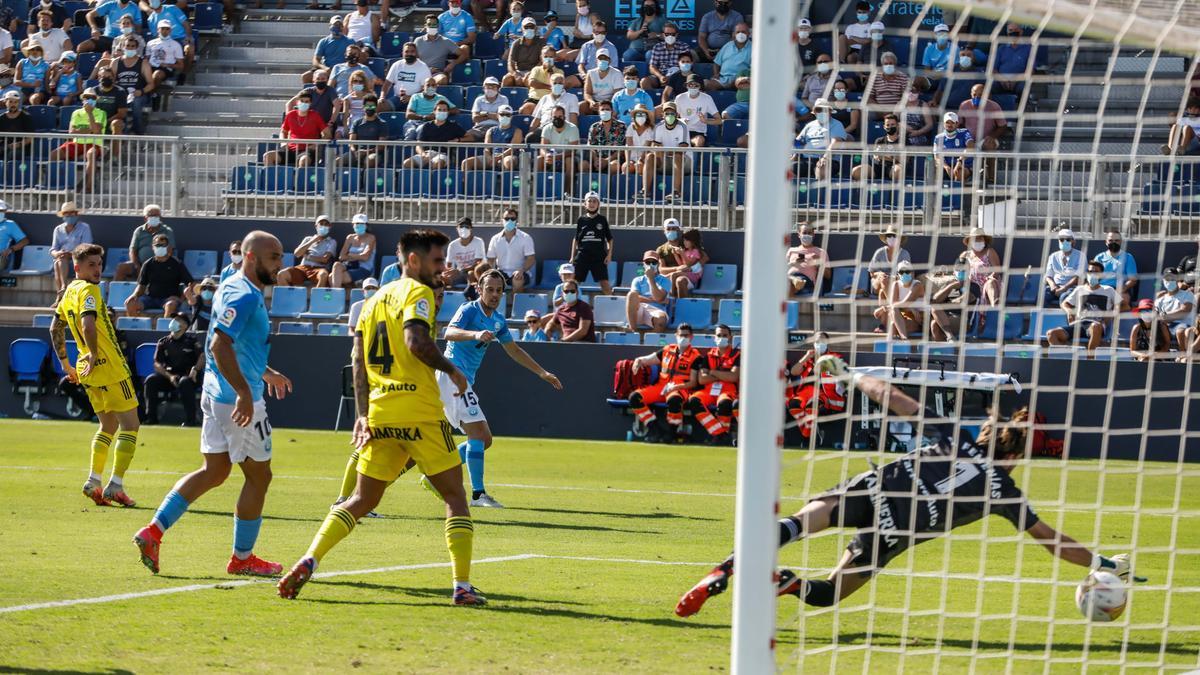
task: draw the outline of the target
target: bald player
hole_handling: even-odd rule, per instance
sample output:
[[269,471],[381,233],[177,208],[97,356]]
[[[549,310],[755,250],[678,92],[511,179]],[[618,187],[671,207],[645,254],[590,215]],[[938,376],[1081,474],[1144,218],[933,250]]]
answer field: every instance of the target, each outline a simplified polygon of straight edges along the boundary
[[160,545],[163,535],[200,496],[224,483],[235,463],[240,466],[245,481],[235,508],[233,553],[226,569],[229,574],[274,577],[282,572],[282,565],[260,559],[252,553],[262,521],[262,511],[271,478],[271,427],[265,410],[264,389],[280,400],[293,389],[290,379],[268,366],[270,325],[262,288],[274,283],[282,264],[283,249],[278,239],[265,231],[250,232],[241,243],[243,261],[240,270],[221,282],[213,298],[212,317],[206,338],[206,361],[201,402],[202,417],[201,442],[203,466],[179,480],[161,503],[151,522],[133,536],[143,563],[153,573],[158,574]]

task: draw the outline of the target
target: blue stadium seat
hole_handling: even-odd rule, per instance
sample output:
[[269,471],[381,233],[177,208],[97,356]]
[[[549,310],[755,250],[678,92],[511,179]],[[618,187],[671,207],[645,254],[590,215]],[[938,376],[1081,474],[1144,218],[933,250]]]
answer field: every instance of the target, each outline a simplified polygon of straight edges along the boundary
[[317,166],[306,167],[294,169],[295,173],[295,179],[289,181],[285,190],[286,194],[306,195],[311,196],[324,194],[325,188],[325,167]]
[[76,164],[72,162],[45,162],[43,166],[43,174],[38,186],[48,190],[57,191],[64,190],[68,191],[76,189]]
[[445,97],[451,103],[453,108],[463,109],[464,105],[464,87],[460,85],[445,85],[437,88],[437,93]]
[[[1120,346],[1129,347],[1129,339],[1133,326],[1139,322],[1138,317],[1122,317],[1118,321],[1116,339],[1111,343],[1115,346]],[[1115,336],[1109,336],[1111,340]]]
[[470,199],[492,199],[497,193],[496,189],[498,172],[484,170],[486,171],[465,171],[460,174],[460,197]]
[[[361,301],[365,299],[365,291],[361,288],[352,288],[350,292],[349,300],[349,304],[352,305],[357,302]],[[381,266],[381,271],[383,268]]]
[[194,15],[192,21],[192,30],[198,32],[221,32],[222,28],[222,14],[223,8],[221,4],[217,2],[202,2],[193,5]]
[[275,286],[270,305],[269,316],[280,318],[298,318],[306,309],[308,302],[308,289],[302,286]]
[[112,278],[115,274],[118,265],[129,260],[128,248],[110,248],[106,250],[104,271],[102,273],[102,277],[107,278]]
[[595,325],[601,327],[624,327],[626,323],[626,298],[619,296],[601,295],[593,298],[592,305]]
[[482,59],[498,59],[503,53],[506,47],[505,40],[498,40],[494,38],[493,34],[487,31],[479,31],[476,36],[476,40],[473,51],[473,55]]
[[217,264],[218,258],[216,250],[189,250],[184,253],[183,262],[194,279],[200,279],[207,276],[214,275],[217,271]]
[[466,300],[465,296],[462,292],[454,291],[445,291],[443,301],[441,307],[437,314],[437,321],[445,323],[451,320],[461,305],[465,304]]
[[362,174],[360,169],[356,168],[343,168],[338,170],[336,176],[337,190],[340,195],[357,196],[362,192]]
[[457,169],[439,169],[428,171],[427,190],[423,196],[433,199],[455,199],[459,196],[462,179],[462,172]]
[[994,310],[986,310],[978,314],[983,319],[982,326],[978,331],[977,338],[985,340],[995,340],[999,335],[1005,340],[1015,340],[1020,336],[1024,327],[1024,316],[1018,312]]
[[405,112],[389,111],[390,112],[379,113],[378,117],[387,124],[389,137],[395,139],[399,139],[403,138],[403,129],[405,121]]
[[1037,304],[1043,284],[1041,275],[1031,274],[1009,274],[1006,283],[1006,294],[1005,298],[1007,306],[1032,305]]
[[248,165],[231,167],[229,177],[229,186],[225,192],[235,194],[252,194],[257,191],[260,167]]
[[381,168],[362,169],[361,176],[361,186],[362,194],[369,196],[382,196],[395,194],[396,188],[396,170]]
[[402,169],[396,172],[396,180],[393,195],[403,197],[419,198],[429,193],[428,183],[429,179],[429,172],[424,169]]
[[461,85],[475,85],[482,84],[483,78],[483,68],[481,59],[471,59],[456,67],[451,75],[451,83]]
[[388,59],[378,57],[368,58],[366,65],[375,76],[382,80],[386,77],[389,66]]
[[301,318],[310,319],[335,319],[346,310],[346,290],[339,288],[314,288],[310,294],[308,310],[300,314]]
[[279,323],[277,329],[277,334],[298,335],[313,335],[313,323],[304,321],[285,321]]
[[[78,360],[79,350],[75,341],[68,339],[65,343],[67,355],[67,362],[71,364],[76,364]],[[66,375],[60,362],[55,356],[49,359],[56,376],[60,378]]]
[[107,301],[107,305],[117,311],[124,311],[125,302],[134,291],[137,284],[134,282],[120,282],[114,281],[109,284]]
[[749,131],[749,120],[725,120],[721,127],[721,145],[732,147],[736,146],[737,140]]
[[848,297],[852,294],[857,297],[866,296],[869,292],[869,273],[866,267],[839,267],[833,269],[831,275],[830,292],[824,294],[825,297]]
[[1190,183],[1176,186],[1176,195],[1172,205],[1171,214],[1178,215],[1187,217],[1200,216],[1200,186]]
[[296,168],[285,166],[271,166],[261,168],[256,192],[260,194],[273,195],[279,195],[294,189],[296,178]]
[[510,321],[523,322],[525,313],[531,309],[543,314],[549,310],[550,304],[550,298],[548,294],[538,293],[519,293],[514,294],[513,305],[513,310],[510,316]]
[[379,55],[387,59],[394,59],[402,56],[404,44],[409,41],[410,37],[408,33],[402,32],[389,31],[382,34],[379,43]]
[[337,323],[327,322],[318,324],[317,323],[316,330],[317,335],[328,336],[349,336],[349,329],[344,323]]
[[633,201],[638,192],[642,187],[642,177],[635,175],[627,175],[623,173],[601,181],[599,192],[602,202],[627,204]]
[[[148,376],[155,372],[154,365],[154,358],[157,347],[157,343],[142,343],[135,348],[134,357],[134,371],[139,380],[143,380]],[[118,321],[124,319],[128,319],[131,317],[121,317]]]
[[561,172],[543,172],[535,176],[535,190],[536,198],[540,200],[556,200],[561,198],[565,187],[564,176]]
[[116,329],[124,331],[129,330],[135,330],[150,331],[153,327],[152,319],[149,317],[141,317],[121,316],[117,318]]
[[649,346],[661,347],[674,342],[674,335],[670,333],[648,332],[643,335],[643,344]]
[[702,277],[698,286],[693,292],[700,295],[731,295],[737,286],[737,277],[738,267],[734,264],[710,264],[704,266]]
[[644,271],[644,267],[641,261],[627,261],[622,264],[620,280],[620,285],[626,287],[631,286],[633,279],[642,275]]
[[1030,318],[1029,327],[1025,334],[1021,336],[1021,340],[1039,342],[1045,338],[1047,333],[1054,328],[1067,326],[1067,318],[1064,311],[1056,309],[1044,309],[1031,314]]
[[1139,215],[1160,215],[1165,212],[1166,195],[1172,189],[1169,185],[1160,181],[1151,181],[1143,185],[1142,190],[1142,197],[1140,202],[1138,211]]
[[35,132],[44,132],[56,130],[58,114],[57,108],[45,105],[30,105],[24,109],[31,116]]
[[[45,340],[29,338],[19,338],[10,343],[8,351],[9,370],[14,387],[21,385],[40,385],[42,381],[42,369],[51,352],[50,346]],[[58,359],[53,359],[56,364]]]
[[788,330],[797,330],[799,327],[799,302],[795,301],[788,301],[786,313],[787,321],[787,326]]
[[[589,293],[594,293],[601,290],[601,284],[593,279],[590,271],[585,279],[580,279],[580,290]],[[610,283],[616,281],[617,269],[617,264],[615,261],[607,264],[608,278]],[[579,279],[578,273],[576,278]]]
[[[398,262],[398,255],[386,255],[381,257],[380,265],[379,269],[381,274],[382,270],[394,263]],[[358,299],[362,299],[360,296]],[[354,299],[352,297],[352,302]],[[359,289],[361,293],[361,289]]]
[[607,331],[603,333],[603,343],[608,344],[637,345],[641,345],[641,336],[635,332],[613,331]]
[[714,72],[714,64],[710,63],[693,63],[692,72],[705,79],[712,79]]
[[521,180],[517,171],[512,172],[500,172],[498,176],[497,181],[495,197],[502,200],[512,200],[520,197],[521,187]]
[[[82,106],[77,105],[72,105],[68,106],[60,106],[58,110],[58,131],[69,131],[69,121],[72,113]],[[92,54],[96,52],[88,52]]]
[[9,274],[17,276],[40,276],[52,273],[54,260],[50,253],[49,246],[26,245],[22,251],[22,260],[19,268],[11,270]]
[[165,332],[169,331],[169,326],[172,319],[169,317],[158,317],[155,322],[154,330],[160,332]]
[[589,130],[593,124],[600,121],[600,117],[597,113],[592,115],[580,115],[578,119],[578,126],[581,138],[585,141]]
[[720,90],[708,93],[712,98],[718,111],[722,111],[731,105],[736,102],[736,90]]
[[52,324],[54,316],[53,314],[35,314],[32,320],[32,328],[48,329]]
[[638,70],[639,78],[645,78],[649,73],[648,63],[645,61],[638,61],[622,61],[620,67],[623,69],[630,66],[635,66]]
[[[483,68],[483,76],[485,80],[488,77],[494,77],[499,80],[503,80],[507,72],[507,66],[504,60],[497,58],[486,58],[482,60]],[[480,56],[478,53],[476,56]]]
[[[713,304],[710,298],[680,298],[675,301],[674,316],[671,326],[676,326],[681,323],[689,323],[696,332],[708,329],[712,324],[712,312]],[[622,301],[622,310],[625,305]]]
[[698,333],[693,335],[692,341],[692,345],[698,349],[706,349],[716,347],[715,339],[715,335],[706,333]]
[[[74,25],[67,34],[71,40],[73,45],[78,46],[81,42],[90,40],[91,36],[91,28],[87,25]],[[86,71],[79,68],[79,72],[85,76],[90,75],[90,70]]]
[[558,267],[563,263],[568,261],[558,259],[547,259],[542,261],[541,266],[541,271],[536,288],[553,289],[561,281],[558,272]]
[[734,330],[739,330],[742,326],[742,300],[732,299],[721,299],[718,305],[718,323],[727,325]]
[[23,189],[31,187],[34,181],[33,165],[29,162],[19,161],[11,161],[0,164],[0,187],[7,188]]
[[1014,112],[1017,110],[1018,102],[1018,96],[1014,94],[1008,94],[990,93],[989,98],[998,104],[1005,112]]

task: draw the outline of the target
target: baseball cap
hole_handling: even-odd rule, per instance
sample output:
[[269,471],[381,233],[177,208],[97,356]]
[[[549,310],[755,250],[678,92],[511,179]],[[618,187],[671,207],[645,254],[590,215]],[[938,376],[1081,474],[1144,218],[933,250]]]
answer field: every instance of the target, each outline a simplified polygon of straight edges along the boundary
[[663,105],[663,111],[669,110],[677,112],[677,105],[673,102],[668,102]]
[[596,58],[607,57],[611,60],[612,54],[607,48],[603,48],[597,51]]
[[528,309],[524,315],[524,319],[527,321],[531,319],[540,319],[542,314],[535,309]]
[[60,60],[76,61],[78,57],[75,51],[65,51],[60,55]]
[[499,86],[500,82],[497,78],[493,76],[489,76],[483,81],[483,85],[488,85]]
[[811,21],[807,18],[801,18],[798,23],[798,27],[811,27],[812,25]]
[[173,29],[173,24],[168,20],[163,19],[159,21],[156,26],[157,28],[161,28],[165,27]]
[[648,250],[643,253],[642,260],[645,264],[645,262],[652,261],[656,264],[659,262],[659,258],[656,252],[652,250]]
[[1133,311],[1136,313],[1142,311],[1153,311],[1155,308],[1153,299],[1148,298],[1140,299]]
[[379,288],[379,283],[377,279],[373,277],[369,277],[364,279],[362,283],[362,289],[373,288]]
[[514,111],[510,105],[505,104],[500,106],[497,110],[497,115],[512,115]]
[[523,27],[527,26],[536,27],[536,21],[532,16],[527,16],[522,20],[521,25]]
[[695,73],[690,73],[686,79],[686,84],[699,83],[703,83],[703,78],[699,74]]
[[10,90],[3,95],[0,99],[1,100],[15,99],[20,100],[21,96],[20,92],[14,90]]
[[825,98],[818,98],[814,103],[812,107],[814,110],[820,108],[829,108],[830,106],[829,101]]
[[958,114],[952,111],[949,111],[944,114],[943,118],[943,122],[950,121],[957,123],[959,120]]
[[559,16],[555,10],[551,10],[546,12],[544,16],[544,20],[552,20],[550,19],[557,20]]
[[913,271],[913,267],[910,261],[903,260],[898,263],[896,268],[898,272],[902,272],[906,271],[911,272]]
[[323,221],[327,222],[331,222],[330,216],[326,214],[322,214],[317,216],[314,222],[319,223]]
[[1061,228],[1057,234],[1057,238],[1061,239],[1068,238],[1074,240],[1075,236],[1072,230],[1068,228]]
[[4,200],[0,200],[0,211],[8,211],[9,207],[6,201]]
[[681,223],[677,218],[671,217],[663,220],[663,229],[681,229]]
[[560,264],[558,271],[559,274],[575,274],[575,268],[573,264],[569,262]]
[[584,200],[585,202],[592,199],[600,200],[600,196],[598,192],[594,191],[588,191],[584,196]]
[[935,26],[934,31],[935,33],[944,32],[948,33],[950,29],[946,23],[940,23]]
[[342,24],[342,15],[335,15],[329,19],[329,25]]
[[364,224],[368,222],[368,216],[363,213],[357,213],[352,218],[352,223],[355,224],[364,223]]

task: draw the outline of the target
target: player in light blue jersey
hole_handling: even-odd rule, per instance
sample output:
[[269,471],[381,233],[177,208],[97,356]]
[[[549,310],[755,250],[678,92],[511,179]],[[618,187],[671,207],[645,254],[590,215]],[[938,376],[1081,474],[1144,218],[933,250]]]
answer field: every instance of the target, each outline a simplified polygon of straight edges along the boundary
[[282,248],[278,239],[269,233],[253,230],[242,243],[243,260],[240,270],[220,284],[213,299],[212,317],[206,338],[206,363],[201,406],[203,417],[201,436],[202,467],[179,480],[165,498],[149,524],[134,535],[144,565],[157,575],[159,568],[159,552],[162,536],[200,496],[224,483],[234,464],[240,465],[245,481],[235,509],[233,554],[227,566],[227,573],[258,576],[276,576],[282,572],[282,565],[252,555],[262,520],[261,514],[270,480],[271,432],[263,398],[264,388],[280,400],[292,390],[291,380],[268,366],[270,323],[261,289],[273,283],[282,265]]
[[451,424],[465,433],[469,439],[457,447],[467,465],[472,487],[471,506],[504,508],[501,504],[488,495],[484,486],[484,452],[492,444],[492,435],[478,398],[473,389],[476,374],[490,343],[498,342],[512,359],[560,391],[563,386],[556,376],[543,368],[513,340],[504,317],[498,308],[505,291],[505,280],[498,270],[490,270],[479,279],[480,299],[460,306],[445,331],[446,347],[445,356],[466,375],[470,386],[461,395],[451,380],[439,371],[437,378],[446,417]]

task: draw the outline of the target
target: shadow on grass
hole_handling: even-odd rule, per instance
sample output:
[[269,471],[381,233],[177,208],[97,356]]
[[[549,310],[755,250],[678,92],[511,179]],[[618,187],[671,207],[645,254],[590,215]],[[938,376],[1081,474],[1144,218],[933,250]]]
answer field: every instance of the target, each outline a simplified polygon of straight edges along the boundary
[[[319,523],[323,522],[324,518],[303,518],[274,515],[270,515],[265,513],[261,516],[265,520],[271,520],[297,522],[308,522]],[[196,509],[189,509],[186,514],[195,514],[209,516],[218,516],[227,518],[231,518],[235,515],[231,512]]]
[[569,515],[604,516],[612,517],[654,520],[655,519],[679,519],[701,521],[716,522],[720,519],[682,515],[666,512],[628,513],[603,511],[524,507],[506,507],[507,511],[517,512],[524,511],[561,514]]
[[[618,528],[595,525],[589,525],[543,522],[528,522],[482,519],[475,517],[474,521],[476,525],[483,527],[502,527],[529,528],[541,530],[565,530],[595,532],[613,532],[618,533],[660,535],[664,533],[654,531]],[[431,517],[383,514],[382,520],[396,520],[425,521],[442,523],[445,519],[438,517]],[[370,519],[362,519],[359,523],[368,521]]]
[[[979,650],[1007,651],[1010,647],[1009,641],[960,639],[943,637],[940,641],[912,636],[902,639],[899,635],[883,632],[856,632],[839,634],[837,644],[858,645],[865,643],[869,637],[873,646],[927,648],[937,645],[966,651]],[[1110,642],[1102,642],[1104,636],[1097,634],[1097,641],[1090,643],[1055,641],[1051,647],[1052,652],[1070,651],[1083,652],[1086,648],[1088,652],[1127,652],[1157,654],[1161,651],[1169,655],[1194,657],[1197,653],[1197,645],[1166,644],[1165,649],[1160,642],[1138,641],[1122,642],[1118,640]],[[1022,642],[1015,641],[1010,645],[1013,650],[1021,652],[1043,652],[1047,649],[1045,641]],[[795,631],[781,631],[776,638],[783,643],[795,644],[799,641]],[[817,635],[805,635],[805,641],[809,643],[833,644],[833,640],[827,636]]]
[[122,669],[86,670],[52,669],[45,669],[33,667],[24,667],[0,665],[0,673],[20,673],[40,675],[57,675],[78,674],[101,675],[133,675],[133,671]]

